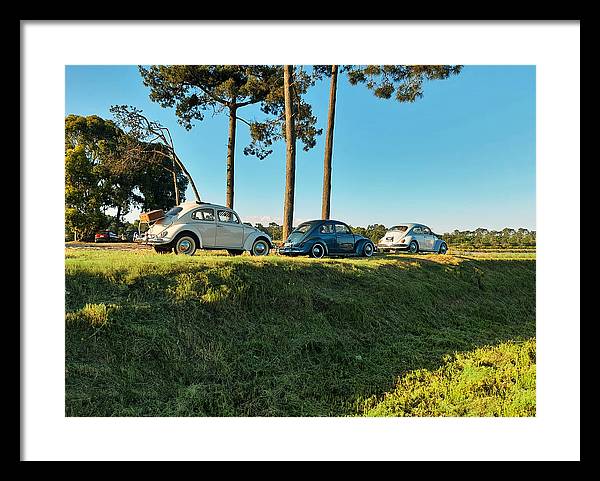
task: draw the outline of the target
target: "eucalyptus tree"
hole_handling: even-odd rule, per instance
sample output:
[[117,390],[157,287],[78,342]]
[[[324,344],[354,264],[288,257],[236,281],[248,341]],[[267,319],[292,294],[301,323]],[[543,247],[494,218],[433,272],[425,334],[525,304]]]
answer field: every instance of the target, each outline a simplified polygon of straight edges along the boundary
[[[270,111],[269,103],[279,95],[283,83],[281,66],[255,65],[167,65],[162,66],[139,67],[144,85],[150,88],[150,99],[158,103],[163,107],[173,107],[181,125],[190,130],[194,125],[194,121],[203,121],[206,111],[210,111],[214,114],[226,113],[229,117],[228,128],[228,138],[226,162],[226,205],[233,209],[234,201],[234,180],[236,131],[238,120],[245,122],[252,129],[252,123],[240,117],[238,113],[241,109],[257,103],[266,114]],[[260,158],[264,158],[272,152],[255,145],[244,150],[246,155],[256,155]]]
[[413,102],[423,97],[423,85],[425,80],[432,80],[445,79],[460,72],[462,66],[440,65],[369,65],[363,66],[347,65],[340,68],[336,65],[327,66],[317,65],[314,69],[315,78],[330,77],[330,95],[324,159],[324,173],[322,203],[322,219],[330,219],[331,179],[333,143],[333,133],[335,121],[335,113],[338,73],[346,72],[351,85],[363,84],[374,93],[377,98],[389,99],[393,96],[398,102]]

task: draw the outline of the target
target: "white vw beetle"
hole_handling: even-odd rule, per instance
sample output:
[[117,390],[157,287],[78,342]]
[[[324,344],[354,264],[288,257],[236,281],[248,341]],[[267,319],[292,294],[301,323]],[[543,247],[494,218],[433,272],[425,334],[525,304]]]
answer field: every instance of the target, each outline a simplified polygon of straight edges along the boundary
[[437,235],[432,232],[430,228],[422,224],[409,223],[394,226],[390,228],[379,242],[377,247],[380,252],[387,252],[408,251],[412,253],[416,253],[420,251],[426,251],[446,254],[448,250],[446,242]]
[[197,249],[225,249],[232,255],[238,255],[246,251],[255,256],[268,255],[273,245],[269,235],[251,226],[243,224],[237,214],[233,210],[223,206],[208,203],[194,202],[185,202],[165,212],[162,217],[150,222],[148,231],[138,237],[138,242],[153,245],[156,252],[163,253],[172,251],[176,254],[193,255]]

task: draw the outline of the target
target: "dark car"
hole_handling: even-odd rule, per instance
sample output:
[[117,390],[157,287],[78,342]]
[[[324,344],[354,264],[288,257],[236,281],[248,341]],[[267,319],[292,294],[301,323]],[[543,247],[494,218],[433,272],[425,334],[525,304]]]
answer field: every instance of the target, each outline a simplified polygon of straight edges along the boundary
[[106,231],[99,231],[99,232],[95,234],[95,238],[94,240],[96,243],[101,242],[119,242],[120,240],[119,236],[113,232],[108,230],[104,230]]
[[353,233],[348,225],[342,222],[334,220],[313,220],[301,224],[290,233],[279,253],[285,255],[308,255],[315,258],[321,258],[325,256],[360,256],[371,257],[375,250],[375,246],[369,238]]

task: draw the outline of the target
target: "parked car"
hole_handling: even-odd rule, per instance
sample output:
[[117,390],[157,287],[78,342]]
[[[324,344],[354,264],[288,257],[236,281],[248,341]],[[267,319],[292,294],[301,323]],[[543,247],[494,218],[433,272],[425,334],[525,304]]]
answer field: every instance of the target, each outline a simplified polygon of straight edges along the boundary
[[95,234],[95,236],[94,240],[96,243],[101,242],[119,242],[120,240],[119,236],[115,233],[111,231],[107,230],[103,230],[105,231],[100,231]]
[[390,252],[407,251],[411,253],[416,253],[420,251],[434,252],[442,254],[446,254],[448,250],[447,243],[438,235],[432,232],[430,228],[422,224],[412,223],[406,223],[394,226],[387,230],[386,234],[378,243],[378,250],[382,252]]
[[290,233],[279,253],[285,255],[308,255],[314,258],[319,258],[332,255],[360,256],[371,257],[375,251],[375,246],[371,240],[363,236],[353,233],[349,226],[342,222],[334,220],[312,220],[301,224]]
[[247,250],[251,255],[259,256],[268,255],[273,245],[271,238],[265,233],[251,226],[243,224],[235,211],[224,206],[199,202],[185,202],[167,211],[162,217],[149,222],[150,226],[146,233],[138,233],[137,242],[153,245],[156,252],[163,253],[172,252],[176,254],[193,255],[197,249],[226,249],[232,255],[238,255]]

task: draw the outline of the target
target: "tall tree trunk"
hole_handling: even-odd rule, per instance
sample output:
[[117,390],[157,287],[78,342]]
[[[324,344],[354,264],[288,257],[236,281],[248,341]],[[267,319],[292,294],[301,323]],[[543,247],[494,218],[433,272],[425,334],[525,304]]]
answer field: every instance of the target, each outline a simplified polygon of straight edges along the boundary
[[234,160],[236,125],[236,114],[235,99],[233,99],[232,104],[229,109],[229,134],[228,145],[227,160],[226,201],[226,207],[233,209],[234,201]]
[[119,227],[120,221],[120,217],[122,208],[120,204],[118,207],[117,205],[116,222],[116,230],[117,230],[116,234],[118,234]]
[[173,159],[173,178],[174,186],[175,200],[175,204],[176,206],[180,204],[179,193],[177,182],[176,167],[176,163],[174,157]]
[[293,108],[292,92],[291,87],[293,67],[289,65],[284,65],[284,90],[285,112],[286,161],[286,184],[284,200],[283,230],[282,234],[283,240],[286,240],[292,229],[293,223],[294,201],[295,181],[295,166],[296,144]]
[[331,72],[331,80],[329,106],[324,161],[324,175],[323,182],[322,205],[322,219],[330,219],[331,179],[332,152],[333,146],[333,136],[335,116],[336,99],[337,79],[338,68],[337,65],[332,65]]

